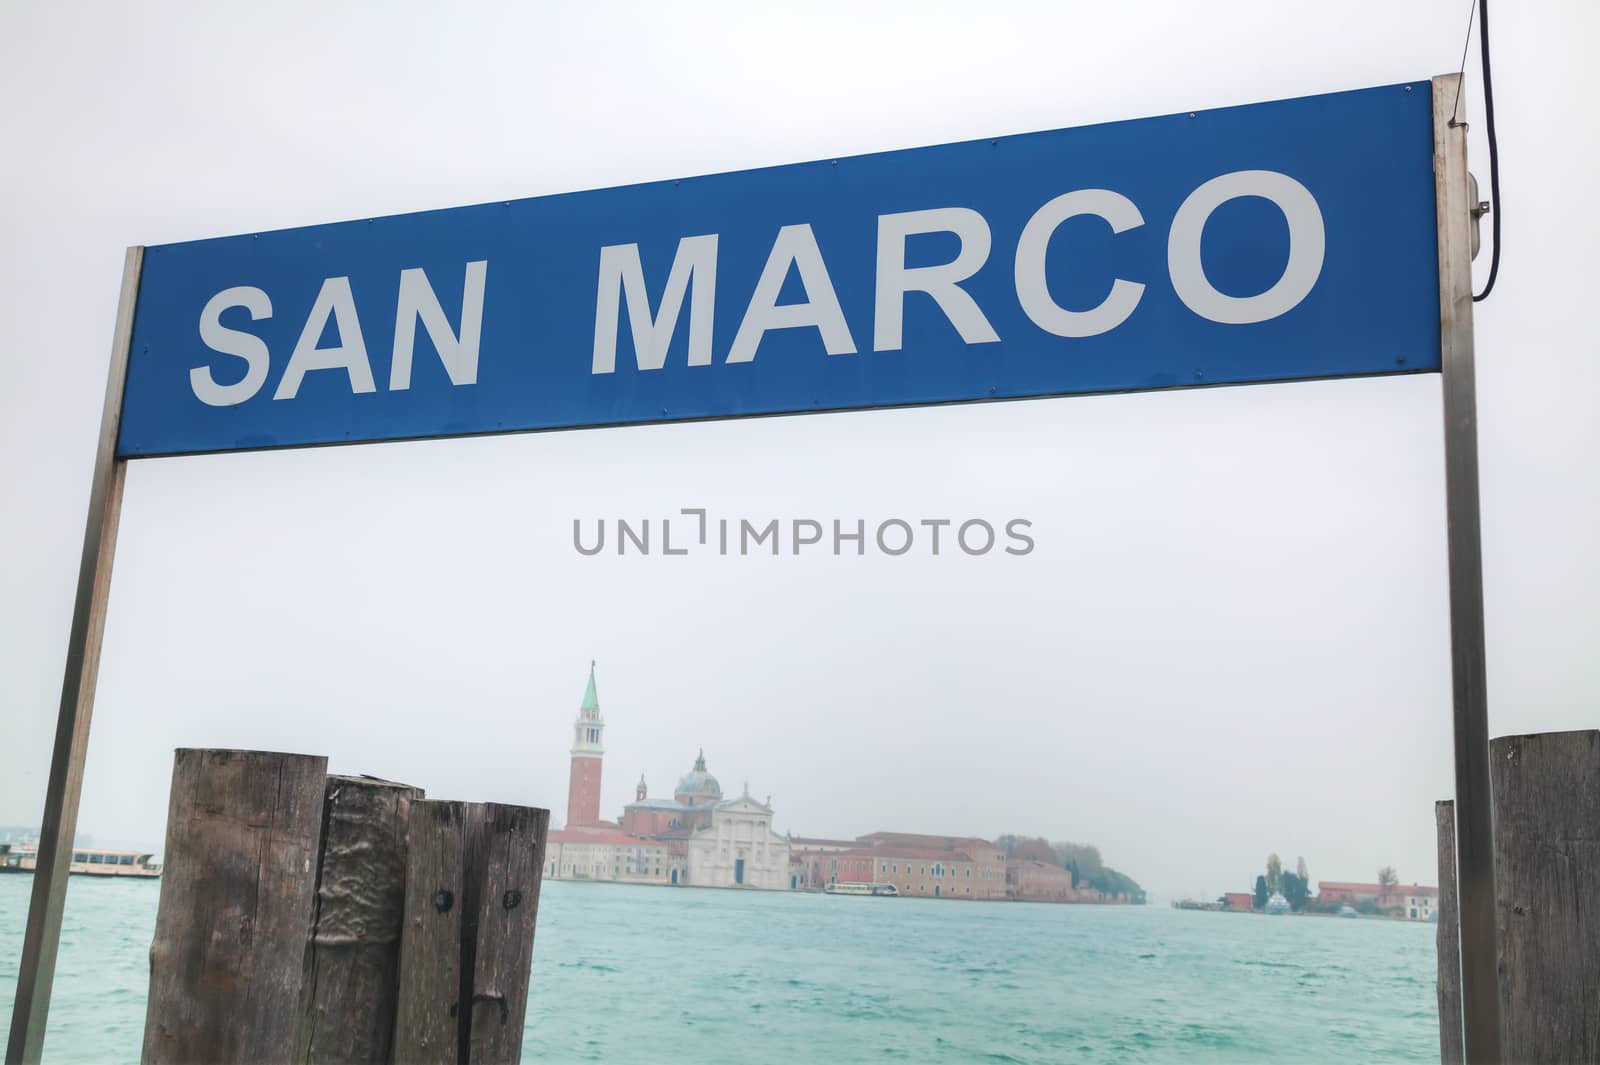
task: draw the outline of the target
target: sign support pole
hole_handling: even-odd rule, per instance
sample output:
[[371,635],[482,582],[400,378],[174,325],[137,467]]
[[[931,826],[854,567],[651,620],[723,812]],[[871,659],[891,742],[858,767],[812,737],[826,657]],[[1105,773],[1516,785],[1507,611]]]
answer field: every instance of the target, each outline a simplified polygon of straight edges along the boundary
[[1440,308],[1455,765],[1455,802],[1465,1060],[1472,1065],[1497,1065],[1501,1060],[1501,1012],[1496,937],[1497,906],[1493,858],[1492,802],[1489,763],[1481,535],[1480,531],[1471,262],[1471,208],[1466,160],[1466,123],[1457,117],[1461,75],[1435,76],[1432,86]]
[[68,646],[62,692],[6,1058],[7,1065],[38,1062],[41,1058],[84,771],[127,461],[115,455],[144,247],[127,249]]

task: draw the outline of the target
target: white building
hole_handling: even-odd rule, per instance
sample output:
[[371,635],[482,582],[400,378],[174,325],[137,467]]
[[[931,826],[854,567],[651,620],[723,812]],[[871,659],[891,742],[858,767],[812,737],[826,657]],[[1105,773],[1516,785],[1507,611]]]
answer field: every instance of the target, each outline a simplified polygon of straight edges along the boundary
[[1430,921],[1434,919],[1438,908],[1438,889],[1433,887],[1420,887],[1414,886],[1410,888],[1402,888],[1396,889],[1404,894],[1404,905],[1403,916],[1410,920],[1423,921]]
[[772,807],[752,799],[747,792],[740,797],[719,802],[713,807],[708,824],[696,828],[688,837],[688,883],[696,886],[737,887],[783,890],[789,887],[789,841],[772,830]]
[[547,843],[544,874],[547,878],[669,884],[675,884],[684,878],[685,864],[683,858],[672,855],[669,843],[631,837],[614,830],[591,828],[550,830]]

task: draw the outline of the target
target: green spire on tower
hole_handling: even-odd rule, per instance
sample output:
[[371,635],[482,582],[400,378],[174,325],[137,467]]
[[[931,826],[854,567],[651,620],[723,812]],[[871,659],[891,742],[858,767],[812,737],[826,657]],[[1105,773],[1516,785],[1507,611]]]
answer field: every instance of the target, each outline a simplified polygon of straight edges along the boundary
[[586,690],[581,707],[582,710],[599,710],[595,677],[595,661],[591,659],[591,667]]

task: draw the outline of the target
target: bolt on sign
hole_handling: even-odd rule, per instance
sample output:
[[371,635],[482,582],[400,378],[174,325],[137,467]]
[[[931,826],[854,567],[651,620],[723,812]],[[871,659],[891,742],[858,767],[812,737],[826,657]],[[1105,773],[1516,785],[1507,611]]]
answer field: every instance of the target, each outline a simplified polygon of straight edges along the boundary
[[148,248],[145,253],[117,452],[132,456],[1438,370],[1439,336],[1429,84],[1421,82],[1272,103]]

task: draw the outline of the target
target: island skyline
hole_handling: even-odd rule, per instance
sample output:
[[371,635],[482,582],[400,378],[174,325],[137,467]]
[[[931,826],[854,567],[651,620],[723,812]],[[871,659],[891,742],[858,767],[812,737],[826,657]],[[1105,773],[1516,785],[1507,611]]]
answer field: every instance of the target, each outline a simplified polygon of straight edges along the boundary
[[[918,808],[908,812],[901,810],[901,822],[891,825],[882,817],[877,818],[857,807],[849,811],[854,822],[846,822],[847,827],[842,830],[826,827],[819,832],[813,828],[814,822],[806,822],[804,793],[798,793],[798,802],[794,795],[782,807],[782,813],[773,819],[774,826],[782,821],[782,833],[807,840],[848,841],[880,833],[888,826],[899,832],[923,833],[922,835],[990,841],[1013,835],[1025,840],[1036,837],[1054,840],[1072,840],[1098,847],[1110,857],[1106,859],[1131,874],[1153,901],[1164,902],[1182,897],[1212,897],[1223,892],[1246,891],[1251,884],[1234,882],[1238,877],[1215,886],[1206,886],[1199,892],[1188,892],[1164,886],[1171,881],[1170,871],[1156,866],[1153,873],[1143,867],[1135,867],[1122,857],[1128,849],[1121,840],[1107,840],[1106,836],[1097,835],[1077,824],[1065,827],[1041,827],[1032,820],[1022,825],[1027,814],[1005,814],[1011,818],[1002,824],[1003,832],[997,832],[995,825],[984,825],[973,830],[964,826],[971,823],[958,819],[952,819],[961,829],[953,834],[930,814],[930,808]],[[615,768],[595,781],[595,809],[627,809],[627,798],[637,799],[638,779],[631,788],[627,783],[628,772]],[[548,782],[541,787],[542,799],[552,813],[552,840],[556,839],[571,800],[571,787],[566,788],[566,801],[559,800],[557,789]],[[757,780],[757,796],[764,796],[771,805],[774,793],[761,791],[760,784],[760,766],[750,766],[750,775],[741,768],[736,769],[743,787],[749,787],[749,781],[743,777],[754,776]],[[157,831],[152,841],[148,838],[126,838],[122,836],[106,836],[106,840],[122,843],[135,844],[149,850],[151,841],[158,845],[161,836]],[[589,684],[581,701],[583,706],[595,698],[594,673],[590,673]],[[1432,881],[1430,868],[1424,872],[1411,874],[1410,881]],[[634,753],[637,747],[629,738],[621,747],[622,752]],[[1356,867],[1348,873],[1343,870],[1333,870],[1347,876],[1362,876],[1363,867]],[[548,720],[559,713],[554,707],[539,715],[539,720]],[[569,715],[568,720],[555,734],[573,729],[574,722]],[[699,749],[698,768],[704,769],[704,747]],[[714,739],[734,739],[723,732],[713,731]],[[82,833],[84,840],[100,840],[94,833]],[[661,756],[652,754],[650,765],[662,760]],[[611,796],[625,792],[615,804]],[[523,801],[512,795],[505,801]],[[590,671],[595,669],[594,660],[590,660]],[[162,802],[165,809],[165,788],[163,788]],[[1365,865],[1371,865],[1379,859],[1370,859]],[[739,750],[739,744],[732,744],[733,750]],[[1163,886],[1151,887],[1152,881]],[[646,719],[642,715],[635,724]],[[647,778],[651,772],[642,770]],[[591,816],[589,820],[604,820]]]

